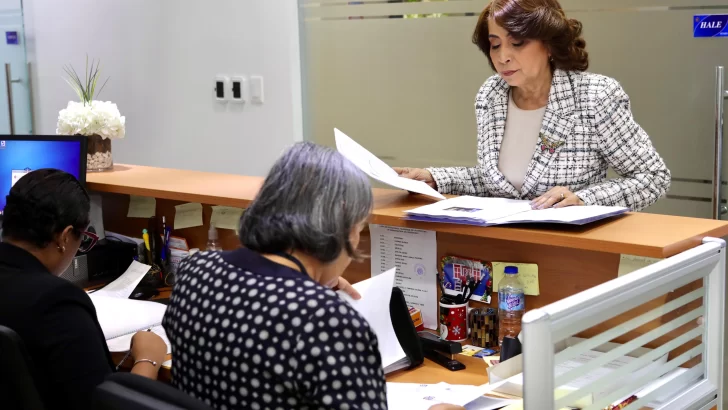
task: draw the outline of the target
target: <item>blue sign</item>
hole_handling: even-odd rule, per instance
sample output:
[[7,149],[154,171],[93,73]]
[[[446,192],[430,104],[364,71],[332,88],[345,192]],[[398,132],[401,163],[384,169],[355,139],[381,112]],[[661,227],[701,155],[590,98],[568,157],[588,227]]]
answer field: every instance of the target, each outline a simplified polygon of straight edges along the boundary
[[19,44],[18,35],[17,31],[6,31],[6,44],[11,45],[15,45]]
[[719,37],[728,36],[728,15],[724,14],[725,15],[697,15],[693,17],[694,29],[694,37]]

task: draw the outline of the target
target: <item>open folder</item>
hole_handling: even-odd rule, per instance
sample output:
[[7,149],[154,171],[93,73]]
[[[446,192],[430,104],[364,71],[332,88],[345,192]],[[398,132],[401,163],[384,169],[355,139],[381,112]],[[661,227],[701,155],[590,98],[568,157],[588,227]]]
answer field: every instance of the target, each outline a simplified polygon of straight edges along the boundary
[[445,197],[424,182],[400,177],[394,170],[381,160],[338,129],[334,129],[336,146],[339,152],[353,163],[370,177],[393,187],[424,195],[438,199],[445,199]]
[[599,206],[575,206],[560,208],[551,208],[540,210],[533,210],[529,201],[500,198],[484,198],[468,196],[462,196],[441,201],[411,210],[405,211],[407,219],[428,222],[437,222],[485,226],[489,226],[522,223],[551,223],[577,225],[582,225],[628,212],[629,208],[621,207]]

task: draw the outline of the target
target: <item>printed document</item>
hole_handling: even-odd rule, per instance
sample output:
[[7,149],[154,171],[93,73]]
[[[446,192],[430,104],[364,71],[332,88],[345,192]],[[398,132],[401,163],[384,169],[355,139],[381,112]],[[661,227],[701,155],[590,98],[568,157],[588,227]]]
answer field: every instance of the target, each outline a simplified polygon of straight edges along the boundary
[[127,270],[118,278],[94,293],[97,295],[101,295],[120,298],[128,298],[140,282],[144,276],[151,268],[151,266],[141,263],[134,260]]
[[408,306],[417,308],[421,311],[425,328],[432,329],[438,329],[437,303],[437,249],[436,232],[423,230],[389,226],[370,224],[371,248],[371,275],[376,276],[388,269],[396,267],[395,285],[401,289],[405,297]]
[[485,384],[480,386],[464,385],[451,385],[443,382],[438,384],[398,383],[387,382],[387,393],[388,409],[393,410],[426,410],[437,404],[450,404],[464,406],[470,410],[492,410],[501,408],[517,401],[518,400],[508,400],[489,397],[483,395],[492,391],[503,383]]
[[445,197],[424,182],[400,177],[394,170],[381,160],[338,129],[334,129],[337,150],[364,172],[372,178],[391,186],[412,192],[421,194],[438,199],[445,199]]

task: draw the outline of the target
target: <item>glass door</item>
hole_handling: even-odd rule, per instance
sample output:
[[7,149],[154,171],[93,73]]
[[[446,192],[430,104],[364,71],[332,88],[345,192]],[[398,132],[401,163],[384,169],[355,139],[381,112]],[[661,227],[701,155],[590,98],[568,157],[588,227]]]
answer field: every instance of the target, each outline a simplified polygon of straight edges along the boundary
[[33,134],[33,127],[31,101],[30,67],[27,61],[26,48],[26,40],[24,26],[22,4],[18,1],[17,7],[0,8],[0,79],[0,134]]

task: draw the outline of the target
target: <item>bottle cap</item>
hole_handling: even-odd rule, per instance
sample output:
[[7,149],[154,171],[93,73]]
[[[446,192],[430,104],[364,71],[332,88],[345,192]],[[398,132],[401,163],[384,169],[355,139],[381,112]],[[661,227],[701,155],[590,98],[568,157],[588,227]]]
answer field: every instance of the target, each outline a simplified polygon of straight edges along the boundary
[[518,268],[514,266],[506,266],[505,269],[505,274],[518,274]]
[[217,229],[213,226],[211,224],[208,234],[208,240],[217,240],[218,238],[218,234]]

